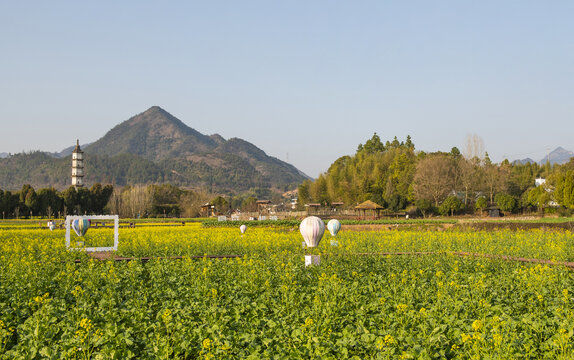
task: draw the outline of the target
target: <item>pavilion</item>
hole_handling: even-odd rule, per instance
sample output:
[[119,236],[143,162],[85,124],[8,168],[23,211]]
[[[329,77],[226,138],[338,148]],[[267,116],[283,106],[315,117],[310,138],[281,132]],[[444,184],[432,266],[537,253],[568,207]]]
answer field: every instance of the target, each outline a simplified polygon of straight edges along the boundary
[[368,200],[364,202],[356,206],[355,206],[354,210],[359,212],[359,216],[362,212],[364,219],[367,215],[367,213],[371,213],[373,217],[373,218],[378,219],[380,216],[380,211],[384,209],[384,207],[370,200]]

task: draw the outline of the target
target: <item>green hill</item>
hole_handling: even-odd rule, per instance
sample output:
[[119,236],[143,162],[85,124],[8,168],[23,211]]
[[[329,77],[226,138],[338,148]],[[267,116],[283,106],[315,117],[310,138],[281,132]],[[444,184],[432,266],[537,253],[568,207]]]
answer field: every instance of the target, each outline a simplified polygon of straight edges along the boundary
[[[254,188],[266,188],[282,190],[294,188],[308,177],[293,166],[268,155],[251,143],[237,138],[226,140],[218,134],[208,136],[200,133],[159,107],[155,106],[131,118],[114,127],[105,136],[83,148],[85,155],[85,183],[89,185],[98,182],[120,185],[170,182],[176,185],[190,188],[221,192],[238,193]],[[18,189],[26,182],[37,188],[52,186],[61,189],[70,185],[71,163],[71,155],[59,158],[45,152],[33,152],[14,155],[0,160],[0,189]]]

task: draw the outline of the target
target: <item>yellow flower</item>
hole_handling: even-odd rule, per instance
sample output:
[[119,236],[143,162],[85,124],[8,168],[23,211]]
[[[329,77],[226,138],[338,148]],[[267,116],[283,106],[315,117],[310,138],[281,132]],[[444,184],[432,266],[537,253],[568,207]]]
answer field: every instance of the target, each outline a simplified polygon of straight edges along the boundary
[[388,334],[384,337],[384,341],[387,346],[392,345],[396,343],[396,341],[392,335]]
[[162,320],[166,323],[170,321],[172,317],[171,316],[171,310],[167,309],[162,313]]
[[493,334],[493,341],[496,346],[499,346],[502,342],[502,335],[500,333],[497,333]]
[[202,345],[204,349],[208,349],[212,347],[213,341],[208,338],[207,338],[203,340]]
[[404,312],[408,309],[408,305],[404,304],[398,304],[396,307],[398,312]]
[[480,331],[482,329],[483,325],[482,321],[480,320],[476,320],[472,323],[472,327],[474,331]]
[[92,320],[90,320],[86,318],[82,318],[79,325],[81,325],[79,326],[87,331],[89,331],[92,329],[93,325],[91,321]]
[[313,325],[313,323],[314,323],[312,318],[306,318],[305,321],[304,326],[307,326],[305,327]]
[[78,286],[74,286],[76,287],[71,291],[72,295],[76,297],[82,294],[83,292],[83,288],[82,290],[81,286],[77,285]]

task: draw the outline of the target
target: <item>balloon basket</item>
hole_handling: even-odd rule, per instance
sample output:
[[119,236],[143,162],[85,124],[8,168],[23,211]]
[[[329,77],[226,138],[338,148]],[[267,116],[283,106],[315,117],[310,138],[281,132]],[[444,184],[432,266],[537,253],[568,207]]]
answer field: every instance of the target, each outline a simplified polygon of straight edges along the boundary
[[316,266],[320,265],[320,255],[305,255],[305,267],[312,266]]

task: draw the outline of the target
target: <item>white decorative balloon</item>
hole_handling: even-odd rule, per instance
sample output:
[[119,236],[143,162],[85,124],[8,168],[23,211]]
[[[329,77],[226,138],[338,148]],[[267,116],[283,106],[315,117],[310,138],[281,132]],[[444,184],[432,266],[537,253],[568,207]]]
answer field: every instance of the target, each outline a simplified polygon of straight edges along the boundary
[[324,233],[325,225],[323,221],[319,218],[315,216],[311,216],[306,218],[301,222],[300,227],[300,231],[305,241],[306,245],[310,248],[317,247]]
[[243,225],[240,226],[240,230],[242,234],[244,234],[247,228],[247,226],[243,224]]
[[57,227],[53,224],[51,224],[49,227],[50,230],[52,231]]
[[341,223],[337,220],[336,219],[332,219],[327,223],[327,227],[332,236],[336,236],[341,227]]

